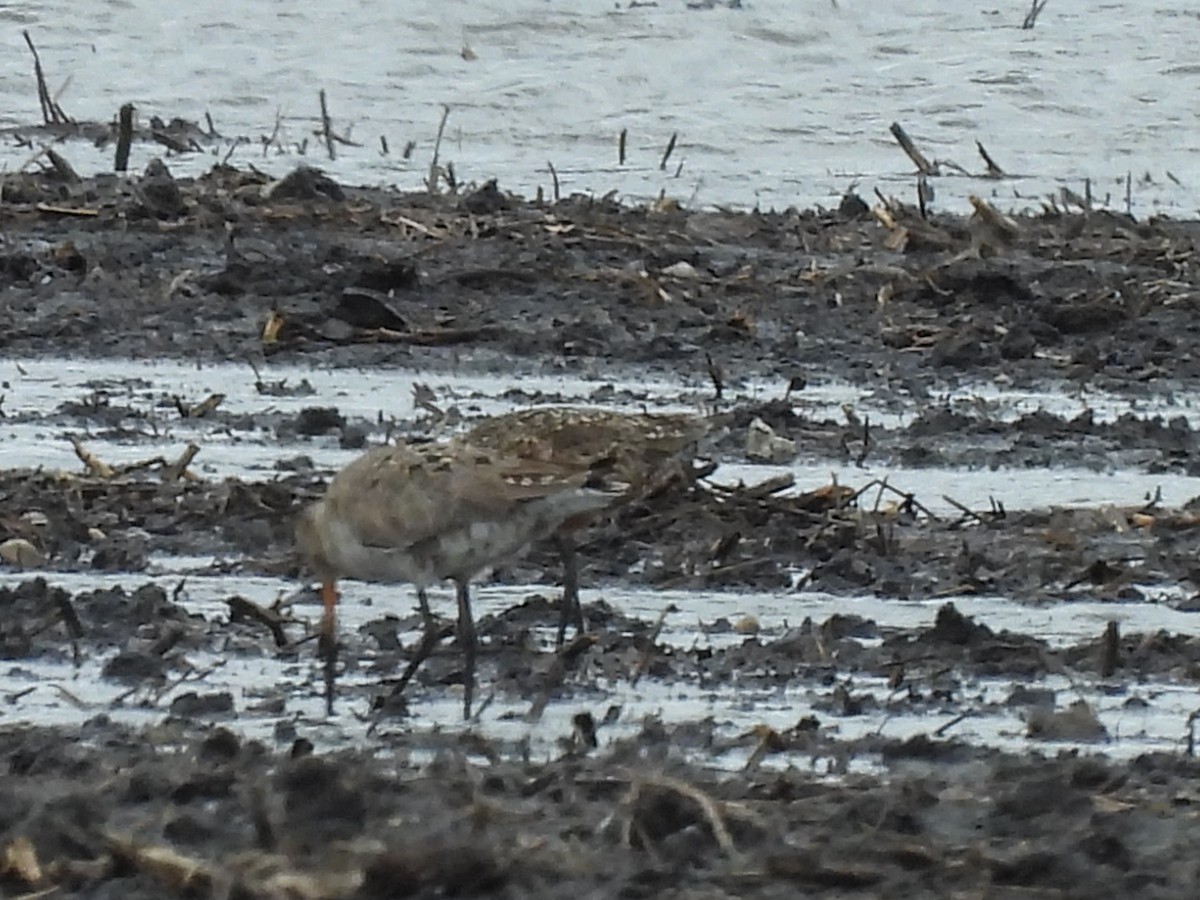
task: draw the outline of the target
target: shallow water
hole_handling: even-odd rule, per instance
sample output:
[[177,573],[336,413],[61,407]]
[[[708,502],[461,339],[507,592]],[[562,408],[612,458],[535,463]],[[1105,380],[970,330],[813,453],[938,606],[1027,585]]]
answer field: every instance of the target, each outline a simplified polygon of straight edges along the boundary
[[[526,720],[527,705],[494,696],[475,727],[493,739],[513,746],[526,744],[535,759],[558,754],[557,741],[571,734],[571,717],[585,709],[601,719],[609,706],[621,706],[620,721],[601,730],[602,743],[638,732],[646,715],[671,723],[713,719],[718,739],[733,742],[761,724],[785,732],[807,715],[816,715],[831,733],[844,740],[871,735],[905,738],[947,725],[947,733],[963,741],[1019,752],[1037,748],[1049,753],[1070,743],[1029,740],[1019,708],[1004,705],[1015,684],[1011,679],[974,679],[964,685],[964,702],[979,712],[953,724],[962,707],[916,713],[885,708],[892,691],[883,678],[851,676],[838,679],[856,694],[874,696],[880,707],[857,716],[835,716],[816,705],[830,693],[807,685],[784,688],[747,684],[713,687],[692,682],[599,682],[600,694],[585,690],[570,700],[552,703],[537,723]],[[318,664],[311,649],[276,657],[265,639],[262,657],[187,655],[196,675],[164,691],[138,690],[98,677],[106,658],[87,658],[78,669],[66,662],[23,662],[0,668],[0,696],[9,698],[3,722],[76,725],[102,713],[127,724],[147,724],[161,718],[174,698],[188,691],[232,694],[239,730],[258,739],[290,741],[293,731],[330,747],[367,741],[371,718],[363,703],[342,699],[336,716],[326,718]],[[765,640],[810,616],[817,622],[837,612],[868,616],[884,628],[929,625],[943,601],[919,602],[837,598],[815,593],[775,594],[607,590],[583,592],[585,603],[598,597],[627,612],[653,618],[671,601],[682,609],[667,618],[661,640],[677,646],[726,646],[746,639],[732,634],[712,634],[701,627],[718,619],[752,615],[759,620]],[[1125,759],[1153,750],[1176,751],[1181,747],[1188,715],[1198,706],[1193,686],[1154,681],[1118,686],[1051,676],[1029,685],[1058,692],[1060,707],[1081,698],[1090,702],[1112,737],[1108,743],[1079,745]],[[1200,617],[1154,604],[1106,604],[1081,602],[1031,608],[1003,598],[955,598],[960,610],[995,628],[1037,633],[1056,645],[1099,634],[1109,619],[1123,620],[1128,631],[1163,629],[1192,635],[1200,631]],[[273,578],[204,577],[190,574],[180,599],[186,608],[217,622],[228,617],[225,599],[235,593],[267,606],[296,586]],[[388,609],[404,615],[413,605],[410,589],[348,584],[341,610],[341,628],[352,631]],[[414,686],[408,693],[413,718],[381,725],[381,731],[436,729],[458,721],[462,705],[455,692],[430,694]],[[483,588],[476,593],[478,615],[496,614],[544,588],[533,585]],[[73,592],[120,584],[132,591],[142,577],[88,574],[53,574],[49,580]],[[256,710],[261,688],[283,686],[288,694],[284,712]],[[767,766],[822,767],[830,761],[804,753],[768,757]],[[718,765],[744,766],[754,745],[743,742],[716,757]],[[341,687],[376,684],[378,677],[364,668],[345,673]],[[873,763],[868,756],[853,762],[852,770],[868,770]],[[15,585],[23,576],[0,573],[0,584]],[[160,560],[160,582],[171,568],[171,560]],[[414,632],[400,636],[406,642],[420,637]]]
[[[250,136],[256,143],[235,151],[232,161],[283,173],[302,158],[326,164],[341,180],[418,188],[427,172],[443,103],[452,107],[441,152],[465,181],[498,177],[503,186],[528,194],[551,185],[547,162],[553,163],[564,191],[618,192],[637,199],[666,194],[696,203],[770,207],[832,205],[851,184],[912,196],[911,165],[887,134],[890,121],[901,120],[929,155],[980,172],[977,138],[1013,177],[998,183],[953,176],[938,181],[938,206],[959,211],[972,191],[1023,207],[1064,183],[1079,191],[1090,177],[1096,197],[1123,209],[1126,173],[1133,173],[1133,212],[1143,216],[1158,210],[1193,216],[1200,201],[1200,159],[1193,96],[1199,70],[1192,56],[1200,21],[1188,0],[1116,0],[1100,7],[1070,2],[1048,4],[1034,30],[1020,29],[1028,3],[996,7],[917,0],[883,5],[857,0],[743,0],[743,9],[688,10],[682,0],[632,7],[609,0],[414,1],[389,6],[357,0],[332,0],[324,4],[240,6],[208,0],[166,7],[146,0],[108,0],[85,4],[31,0],[0,6],[0,126],[40,122],[30,57],[20,30],[31,30],[53,90],[70,116],[108,121],[126,100],[137,104],[142,114],[200,120],[208,110],[222,134]],[[360,142],[329,163],[314,148],[319,88],[327,89],[335,127]],[[109,168],[110,156],[76,142],[66,154],[83,171]],[[278,114],[288,154],[264,156],[256,141],[272,132]],[[203,154],[171,161],[181,173],[205,170],[216,158]],[[10,170],[24,164],[31,151],[9,141],[0,155]],[[617,135],[628,129],[629,161],[617,165]],[[160,148],[140,146],[131,163],[139,170]],[[673,133],[679,142],[665,170],[658,163]],[[407,162],[399,151],[411,139],[417,147]]]
[[[211,393],[223,393],[222,412],[266,419],[272,413],[295,413],[308,406],[335,406],[349,419],[397,421],[399,434],[416,415],[411,388],[420,381],[433,388],[442,407],[457,406],[465,414],[492,414],[529,402],[528,397],[541,394],[551,401],[591,403],[613,408],[700,412],[706,403],[705,386],[663,378],[595,379],[523,375],[508,381],[491,377],[420,374],[406,370],[364,371],[273,366],[261,370],[263,382],[311,385],[313,391],[291,396],[268,396],[257,391],[251,369],[223,364],[196,367],[174,362],[38,360],[0,360],[0,387],[8,420],[0,419],[0,466],[41,466],[74,470],[79,465],[68,439],[73,434],[107,462],[121,465],[155,456],[176,459],[190,440],[203,447],[194,468],[207,477],[265,477],[279,461],[303,452],[321,466],[341,466],[358,452],[341,449],[333,436],[282,441],[265,426],[234,431],[216,421],[180,418],[171,398],[197,404]],[[1122,469],[1102,473],[1078,468],[973,470],[913,469],[870,461],[862,467],[835,460],[799,460],[787,466],[724,464],[713,477],[716,482],[752,484],[788,471],[796,477],[796,490],[810,490],[835,480],[856,487],[881,478],[900,490],[913,493],[935,513],[952,513],[955,508],[944,496],[973,508],[987,508],[993,497],[1012,510],[1051,506],[1139,505],[1161,489],[1164,504],[1177,506],[1200,494],[1200,478]],[[1040,408],[1069,416],[1093,408],[1099,422],[1124,413],[1141,417],[1183,415],[1191,422],[1194,413],[1186,398],[1147,398],[1137,402],[1095,393],[1077,399],[1047,392],[1005,392],[983,388],[988,417],[1002,421]],[[897,427],[912,417],[845,384],[816,384],[794,399],[798,412],[815,420],[839,420],[846,402],[879,425]],[[116,429],[64,425],[59,406],[99,393],[108,404],[132,410]],[[778,396],[778,389],[754,381],[729,396],[732,402]],[[965,391],[944,398],[967,415],[980,403]]]
[[[268,429],[232,431],[219,423],[180,419],[169,400],[174,394],[194,403],[213,391],[227,395],[221,410],[254,417],[325,404],[372,421],[382,414],[402,424],[415,416],[410,387],[418,380],[432,384],[440,401],[473,412],[493,412],[513,406],[512,386],[570,401],[600,396],[606,405],[661,409],[699,409],[702,388],[681,382],[540,377],[504,381],[463,376],[271,367],[262,371],[263,381],[309,382],[313,390],[300,396],[268,397],[255,390],[252,372],[237,366],[56,360],[0,361],[6,419],[0,421],[0,465],[81,468],[65,438],[74,433],[106,462],[176,456],[190,439],[202,445],[196,468],[208,477],[269,477],[278,460],[304,453],[331,467],[355,455],[329,439],[281,439]],[[918,602],[832,596],[815,592],[737,593],[608,589],[585,592],[584,601],[600,598],[642,620],[654,620],[673,603],[660,639],[676,646],[731,647],[746,638],[714,623],[753,617],[767,640],[810,618],[819,623],[835,613],[856,613],[886,628],[926,626],[946,601],[994,628],[1035,634],[1056,646],[1097,637],[1112,620],[1125,632],[1198,633],[1200,617],[1171,608],[1172,590],[1147,587],[1144,602],[1116,604],[1079,600],[1033,606],[1008,597],[960,597]],[[0,697],[20,698],[3,708],[3,722],[77,723],[102,712],[129,722],[155,721],[182,691],[231,692],[241,729],[269,740],[280,722],[294,724],[304,735],[333,744],[365,739],[366,711],[347,703],[335,719],[325,719],[318,667],[310,648],[278,657],[265,641],[261,657],[188,655],[201,678],[176,685],[160,697],[141,691],[113,705],[129,688],[97,677],[104,659],[87,659],[78,671],[66,663],[23,662],[0,667]],[[878,477],[911,492],[937,512],[953,510],[942,495],[982,509],[993,495],[1012,510],[1050,505],[1137,504],[1160,486],[1165,504],[1177,505],[1200,493],[1200,479],[1119,470],[1108,474],[1066,469],[952,471],[849,466],[822,459],[788,467],[723,465],[714,479],[756,481],[783,470],[796,474],[798,490],[817,487],[832,478],[856,486]],[[810,712],[821,697],[809,688],[722,687],[715,690],[697,683],[658,684],[648,678],[635,688],[623,682],[602,685],[603,693],[551,704],[541,722],[528,723],[524,706],[497,696],[478,726],[490,736],[551,756],[582,706],[601,718],[609,705],[621,705],[622,717],[601,735],[609,741],[639,729],[643,716],[656,715],[669,722],[714,718],[720,738],[732,740],[761,724],[786,730]],[[1116,739],[1102,748],[1121,757],[1177,746],[1195,701],[1192,687],[1148,682],[1114,692],[1105,685],[1046,679],[1064,703],[1086,696]],[[153,559],[150,575],[165,585],[184,579],[183,603],[211,621],[227,619],[226,598],[238,593],[265,606],[295,594],[297,584],[273,578],[213,575],[207,557]],[[1018,710],[1000,706],[1013,685],[1004,680],[971,682],[970,693],[981,712],[953,726],[953,734],[966,740],[1015,749],[1048,745],[1029,741]],[[882,733],[894,738],[929,731],[944,723],[923,715],[885,711],[889,689],[882,679],[853,678],[852,689],[877,696],[882,708],[857,717],[817,716],[842,738]],[[406,615],[414,605],[408,587],[350,584],[341,610],[342,628],[353,629],[389,610]],[[126,434],[94,434],[65,423],[59,406],[96,392],[129,411]],[[897,425],[904,417],[845,385],[817,385],[795,399],[808,415],[838,417],[842,402]],[[459,704],[453,693],[416,691],[411,695],[415,717],[400,727],[417,729],[458,722]],[[555,594],[555,589],[535,586],[483,587],[477,595],[478,614],[498,613],[534,593]],[[52,573],[49,580],[76,592],[119,583],[132,590],[145,576],[88,573]],[[1188,407],[1184,401],[1141,401],[1091,396],[1097,406],[1144,415]],[[1073,398],[997,392],[988,395],[989,413],[1057,400],[1069,413]],[[262,686],[288,686],[285,712],[255,712]],[[371,685],[378,677],[366,667],[346,673],[344,684]],[[721,758],[731,767],[744,763],[751,749],[739,745]],[[769,396],[768,385],[750,384],[744,389],[750,396]],[[786,757],[772,764],[821,765],[825,762]],[[315,621],[320,609],[298,605],[296,615]],[[5,571],[0,583],[12,584],[29,576]],[[434,599],[443,607],[451,601],[442,591]],[[957,398],[967,410],[978,400]]]

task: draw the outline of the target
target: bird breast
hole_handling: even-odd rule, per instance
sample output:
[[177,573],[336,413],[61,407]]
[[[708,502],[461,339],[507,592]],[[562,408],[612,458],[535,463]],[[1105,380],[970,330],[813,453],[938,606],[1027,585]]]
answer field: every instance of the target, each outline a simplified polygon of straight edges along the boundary
[[505,517],[469,518],[448,522],[439,531],[408,543],[398,531],[395,541],[388,541],[386,535],[374,534],[368,539],[346,518],[326,517],[322,531],[323,552],[331,567],[340,575],[367,581],[385,582],[402,581],[425,587],[444,579],[468,580],[485,568],[515,556],[532,542],[553,533],[566,518],[606,507],[611,501],[610,494],[586,488],[576,488],[514,504]]

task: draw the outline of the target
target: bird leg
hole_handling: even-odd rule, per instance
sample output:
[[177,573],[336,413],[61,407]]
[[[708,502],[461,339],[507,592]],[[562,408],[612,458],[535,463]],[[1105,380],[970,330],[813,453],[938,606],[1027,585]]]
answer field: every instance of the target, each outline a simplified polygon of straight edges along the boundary
[[561,599],[560,618],[556,641],[556,648],[561,648],[564,643],[566,630],[569,624],[573,624],[577,634],[582,634],[585,629],[584,619],[580,602],[578,584],[578,565],[575,541],[571,535],[559,532],[555,540],[563,566],[563,594]]
[[466,580],[456,581],[458,612],[458,626],[456,639],[462,651],[464,660],[464,720],[470,720],[475,682],[475,669],[477,642],[477,637],[470,604],[469,588]]
[[424,588],[419,588],[417,594],[419,609],[422,619],[423,628],[425,633],[431,632],[436,624],[430,607],[426,591]]
[[391,697],[400,696],[423,662],[429,657],[436,646],[447,634],[449,630],[439,628],[430,609],[425,589],[421,588],[417,593],[423,624],[423,634],[421,642],[401,677],[391,692]]
[[323,613],[318,638],[318,653],[324,662],[324,674],[327,715],[332,715],[334,711],[334,690],[338,650],[336,636],[336,609],[339,597],[333,579],[323,579],[321,587],[321,597],[323,605]]

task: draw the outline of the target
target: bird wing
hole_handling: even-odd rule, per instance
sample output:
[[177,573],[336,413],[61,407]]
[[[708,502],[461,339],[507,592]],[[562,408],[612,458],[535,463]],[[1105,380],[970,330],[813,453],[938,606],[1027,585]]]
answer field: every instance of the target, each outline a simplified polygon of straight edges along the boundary
[[501,520],[512,514],[522,503],[584,486],[588,474],[548,462],[500,456],[494,452],[460,444],[419,447],[407,445],[374,448],[339,472],[326,491],[325,501],[367,546],[386,547],[410,546],[477,521]]
[[632,465],[635,458],[643,456],[656,457],[675,455],[696,442],[709,430],[707,421],[696,416],[681,414],[618,413],[606,410],[583,407],[548,406],[516,411],[483,420],[458,440],[471,445],[497,449],[520,456],[558,462],[570,461],[582,465],[609,460],[628,460]]

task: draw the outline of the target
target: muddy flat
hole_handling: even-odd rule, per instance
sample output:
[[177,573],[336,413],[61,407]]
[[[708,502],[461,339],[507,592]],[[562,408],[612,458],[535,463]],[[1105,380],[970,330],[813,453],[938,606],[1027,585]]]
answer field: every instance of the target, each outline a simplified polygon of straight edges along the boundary
[[[837,210],[740,213],[686,210],[669,201],[635,208],[592,197],[527,200],[491,184],[449,196],[346,187],[309,168],[275,182],[253,171],[219,167],[200,179],[174,179],[162,169],[128,180],[7,175],[2,188],[0,387],[0,604],[3,891],[16,896],[559,896],[567,889],[598,896],[1191,896],[1196,873],[1192,726],[1200,651],[1197,611],[1196,224],[1058,207],[1005,220],[935,216],[847,197]],[[392,687],[420,641],[421,623],[408,585],[345,585],[336,712],[326,716],[314,630],[321,609],[293,546],[294,521],[344,463],[375,443],[448,438],[490,413],[548,403],[698,415],[711,422],[690,471],[589,526],[577,539],[586,628],[555,647],[562,562],[551,541],[493,570],[479,587],[481,700],[466,724],[449,589],[434,592],[446,640],[400,695]]]

